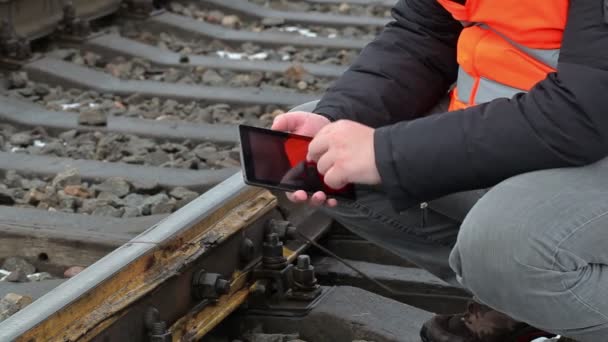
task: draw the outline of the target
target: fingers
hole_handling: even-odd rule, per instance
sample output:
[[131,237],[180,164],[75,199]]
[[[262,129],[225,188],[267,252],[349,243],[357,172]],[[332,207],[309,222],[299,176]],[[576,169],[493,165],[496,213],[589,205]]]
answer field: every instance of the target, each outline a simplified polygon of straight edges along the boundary
[[332,207],[332,208],[337,206],[338,203],[336,199],[332,198],[328,198],[330,199],[327,199],[326,204],[328,207]]
[[317,171],[322,175],[323,175],[332,167],[335,162],[334,154],[335,156],[335,154],[330,151],[328,151],[328,152],[322,155],[317,162]]
[[320,157],[326,153],[329,148],[329,137],[326,133],[325,127],[317,134],[309,144],[308,149],[307,160],[312,161],[318,161]]
[[311,196],[309,203],[311,206],[318,207],[324,204],[327,198],[324,192],[318,191]]
[[303,190],[299,190],[292,193],[286,193],[287,198],[291,201],[295,203],[301,203],[306,202],[308,198],[308,194],[304,191]]
[[324,175],[324,183],[332,189],[340,189],[347,185],[349,182],[342,169],[337,167],[335,165],[329,169]]
[[[329,207],[335,207],[338,203],[336,199],[332,198],[327,198],[326,194],[322,192],[317,192],[311,196],[309,201],[309,205],[317,207],[322,205],[326,205]],[[292,193],[285,193],[287,198],[291,201],[295,203],[305,203],[308,199],[308,195],[304,190],[299,190]]]
[[289,112],[291,113],[286,113],[276,116],[273,122],[271,129],[274,130],[284,131],[291,132],[297,131],[297,129],[301,126],[302,122],[302,115],[301,117],[302,112]]

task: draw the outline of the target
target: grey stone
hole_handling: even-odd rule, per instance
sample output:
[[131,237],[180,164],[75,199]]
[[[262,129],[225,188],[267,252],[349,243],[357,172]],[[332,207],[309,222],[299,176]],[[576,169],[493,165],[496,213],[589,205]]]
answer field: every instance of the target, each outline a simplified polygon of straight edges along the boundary
[[62,140],[68,142],[66,141],[70,141],[75,138],[78,133],[77,130],[69,130],[59,134],[58,138],[59,137]]
[[141,215],[141,210],[137,208],[126,206],[128,207],[124,207],[124,212],[122,217],[124,218],[128,218],[137,217]]
[[22,182],[22,187],[27,190],[36,189],[44,189],[47,184],[47,183],[38,179],[22,179],[21,184]]
[[22,187],[22,177],[19,175],[13,170],[8,170],[5,175],[4,182],[5,185],[9,187]]
[[0,205],[11,205],[15,203],[14,192],[0,184]]
[[144,157],[148,165],[149,164],[155,166],[159,166],[171,160],[169,156],[166,152],[159,150],[158,150],[148,154]]
[[218,159],[217,152],[217,148],[213,146],[203,145],[199,145],[194,149],[193,153],[199,158],[204,161],[207,161],[214,160]]
[[125,206],[137,208],[139,208],[143,206],[146,200],[146,197],[142,195],[136,193],[132,193],[124,197],[123,201]]
[[214,70],[209,70],[205,71],[202,76],[202,79],[203,83],[211,85],[221,85],[225,83],[226,82],[222,76],[217,72]]
[[98,206],[92,213],[92,215],[99,216],[120,217],[123,215],[124,211],[123,207],[118,209],[108,205],[104,205],[102,206]]
[[29,280],[26,273],[22,270],[20,269],[16,269],[18,270],[13,271],[7,276],[4,279],[4,281],[13,282],[23,283],[24,282],[28,282]]
[[35,85],[33,89],[34,93],[39,96],[45,96],[49,94],[50,92],[49,86],[47,85],[38,83],[38,84]]
[[273,26],[277,26],[285,24],[285,20],[283,18],[277,17],[267,17],[261,20],[262,25],[270,27]]
[[31,134],[25,132],[21,132],[15,134],[10,137],[9,141],[12,145],[17,146],[27,146],[31,144],[33,140],[33,138]]
[[64,148],[63,144],[57,141],[52,141],[43,146],[41,150],[41,153],[46,154],[51,154],[59,156],[64,156]]
[[72,211],[77,207],[80,202],[78,198],[70,196],[64,196],[66,197],[60,199],[60,203],[59,204],[62,209],[67,209],[69,213],[70,212],[74,212]]
[[29,274],[35,273],[36,270],[34,266],[24,259],[19,257],[9,257],[4,261],[2,265],[2,269],[9,271],[22,270],[26,275]]
[[170,198],[164,193],[161,193],[156,195],[148,197],[144,201],[141,208],[142,210],[142,214],[145,215],[155,214],[170,213],[174,207],[174,203],[170,202]]
[[6,319],[28,305],[32,302],[32,298],[30,297],[17,294],[13,293],[7,293],[0,301],[0,322]]
[[80,125],[103,126],[107,125],[107,114],[101,111],[97,110],[91,110],[87,111],[81,112],[78,118],[78,122]]
[[113,194],[121,198],[127,195],[130,191],[130,183],[123,178],[117,177],[113,177],[106,180],[102,183],[94,187],[96,191],[103,192],[108,192]]
[[169,195],[177,199],[183,199],[188,198],[193,199],[197,197],[198,197],[198,193],[183,187],[176,187],[170,191]]
[[172,212],[175,208],[176,203],[175,203],[174,199],[173,201],[169,200],[171,201],[156,204],[151,206],[150,210],[150,214],[152,215],[167,214]]
[[23,88],[27,86],[28,80],[27,73],[25,72],[11,72],[8,78],[9,88],[14,89]]
[[82,180],[80,175],[76,169],[70,169],[60,173],[55,177],[51,183],[53,187],[58,188],[64,188],[69,185],[80,185]]
[[132,182],[133,190],[134,191],[138,193],[149,194],[153,194],[157,192],[159,188],[159,187],[158,183],[150,182],[138,181],[134,181]]
[[98,204],[96,199],[84,199],[81,206],[77,212],[91,214],[97,208]]
[[103,206],[104,205],[109,205],[115,207],[123,206],[125,202],[122,200],[116,195],[112,193],[104,191],[99,194],[96,199],[97,199],[97,205]]

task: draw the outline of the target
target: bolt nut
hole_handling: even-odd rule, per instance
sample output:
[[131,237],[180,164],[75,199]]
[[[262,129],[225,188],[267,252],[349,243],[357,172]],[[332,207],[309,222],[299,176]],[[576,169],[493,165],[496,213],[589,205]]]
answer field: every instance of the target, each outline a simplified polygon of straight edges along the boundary
[[229,293],[231,286],[230,282],[227,280],[222,278],[218,278],[216,281],[215,288],[216,288],[216,292],[221,295],[221,294],[225,294]]
[[279,257],[283,257],[283,243],[279,239],[278,235],[276,233],[272,233],[267,235],[267,241],[263,243],[263,257],[268,258]]
[[239,250],[239,254],[242,261],[247,262],[251,261],[254,258],[255,254],[255,248],[254,244],[252,240],[248,238],[244,238],[241,243]]
[[289,240],[294,240],[296,237],[296,228],[289,221],[272,219],[268,221],[266,230],[267,234],[275,233],[280,237],[278,238],[284,241]]
[[311,267],[310,258],[308,255],[299,255],[297,259],[297,268],[302,269],[308,269]]
[[220,274],[207,272],[204,270],[200,270],[194,274],[192,280],[192,295],[196,300],[211,299],[217,299],[220,295],[228,293],[230,289],[230,282],[222,277]]
[[317,280],[315,276],[314,268],[310,262],[310,257],[307,255],[300,255],[297,259],[297,263],[293,270],[293,279],[296,286],[299,290],[303,290],[314,289],[317,284]]

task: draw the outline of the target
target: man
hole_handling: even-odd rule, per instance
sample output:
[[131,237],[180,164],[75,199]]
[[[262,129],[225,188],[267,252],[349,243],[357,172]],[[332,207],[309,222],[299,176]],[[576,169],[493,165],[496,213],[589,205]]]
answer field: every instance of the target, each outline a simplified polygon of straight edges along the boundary
[[[310,198],[302,190],[288,195],[293,200],[319,206],[352,231],[399,254],[453,284],[460,284],[474,294],[476,301],[462,315],[438,316],[426,323],[421,332],[424,341],[510,341],[537,328],[583,341],[608,341],[608,175],[608,139],[608,0],[461,0],[399,0],[393,11],[394,20],[313,108],[277,116],[272,128],[315,137],[309,148],[308,158],[315,161],[329,186],[338,188],[349,182],[359,185],[358,200],[353,203],[338,202],[319,192]],[[428,230],[410,223],[407,209],[427,200],[434,212],[462,222],[459,230]],[[454,82],[449,112],[423,116],[446,95]]]

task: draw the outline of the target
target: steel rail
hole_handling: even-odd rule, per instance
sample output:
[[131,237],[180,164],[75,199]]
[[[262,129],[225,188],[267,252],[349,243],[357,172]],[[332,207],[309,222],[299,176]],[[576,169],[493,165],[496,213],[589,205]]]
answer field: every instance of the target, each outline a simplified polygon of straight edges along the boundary
[[[240,305],[247,296],[247,272],[259,262],[259,256],[245,266],[239,266],[238,247],[245,237],[261,243],[266,221],[271,218],[282,218],[282,214],[276,210],[278,200],[268,191],[245,186],[240,174],[236,174],[103,258],[0,324],[0,341],[40,341],[59,340],[63,341],[114,340],[120,336],[131,341],[143,341],[146,337],[142,314],[143,310],[151,305],[166,311],[162,317],[170,323],[177,322],[172,329],[177,336],[186,336],[185,340],[192,340],[192,336],[202,336]],[[198,266],[232,278],[232,291],[221,297],[219,303],[196,311],[190,292],[191,276]],[[309,238],[315,239],[327,228],[329,220],[295,210],[291,218]],[[306,241],[291,241],[283,251],[291,260],[308,245]]]

